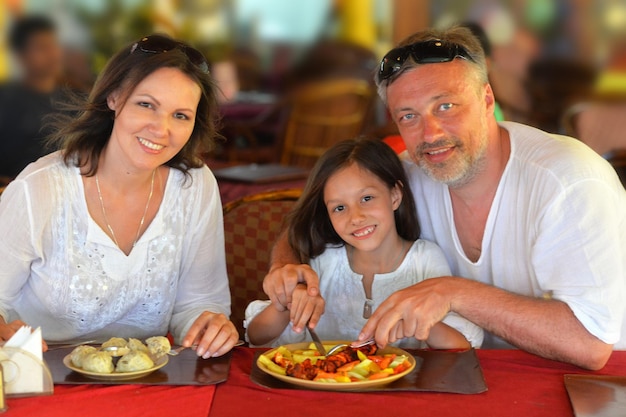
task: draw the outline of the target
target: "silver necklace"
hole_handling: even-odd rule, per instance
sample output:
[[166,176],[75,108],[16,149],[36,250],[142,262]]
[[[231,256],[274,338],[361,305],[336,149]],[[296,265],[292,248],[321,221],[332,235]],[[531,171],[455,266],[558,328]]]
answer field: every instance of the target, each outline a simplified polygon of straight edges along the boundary
[[[106,225],[115,244],[121,249],[114,232],[109,222],[107,217],[99,182],[98,174],[96,172],[95,179],[102,212]],[[152,174],[150,190],[147,202],[137,230],[136,236],[132,246],[134,248],[139,238],[140,233],[142,228],[144,224],[145,219],[151,200],[153,194],[154,186],[154,181],[156,170],[154,170]]]

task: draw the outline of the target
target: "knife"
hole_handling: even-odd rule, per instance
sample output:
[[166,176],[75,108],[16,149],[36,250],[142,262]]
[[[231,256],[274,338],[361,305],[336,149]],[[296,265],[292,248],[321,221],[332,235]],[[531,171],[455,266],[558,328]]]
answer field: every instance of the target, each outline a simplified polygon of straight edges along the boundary
[[316,347],[318,351],[322,356],[326,356],[326,351],[319,337],[313,329],[309,327],[308,322],[306,328],[307,328],[313,340],[313,342]]

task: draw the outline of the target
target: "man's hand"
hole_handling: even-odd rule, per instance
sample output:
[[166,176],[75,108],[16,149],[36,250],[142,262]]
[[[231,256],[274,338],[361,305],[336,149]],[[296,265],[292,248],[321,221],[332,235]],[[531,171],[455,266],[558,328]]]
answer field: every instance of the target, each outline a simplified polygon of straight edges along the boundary
[[419,340],[427,340],[431,329],[436,323],[440,322],[451,309],[451,292],[445,278],[435,278],[426,280],[396,292],[392,295],[379,306],[364,327],[358,339],[362,341],[375,336],[377,344],[382,347],[406,337],[414,337]]
[[205,311],[193,323],[183,341],[182,345],[188,347],[197,344],[196,353],[205,359],[220,356],[231,350],[238,341],[238,333],[234,325],[225,315],[211,312]]
[[519,348],[543,357],[569,363],[592,370],[601,369],[606,363],[612,351],[612,345],[602,341],[590,333],[577,318],[565,302],[515,294],[486,284],[458,277],[440,277],[426,280],[395,293],[382,303],[363,328],[359,340],[375,337],[378,345],[382,346],[404,337],[414,337],[420,340],[426,340],[434,324],[442,320],[449,311],[454,311],[479,326]]
[[292,302],[289,307],[290,313],[290,319],[294,331],[298,332],[302,332],[307,325],[314,329],[325,310],[325,301],[320,295],[310,296],[308,293],[306,285],[302,284],[298,284],[293,292]]
[[314,297],[319,294],[319,279],[317,275],[309,265],[303,264],[288,264],[278,267],[272,268],[263,280],[263,290],[269,297],[274,307],[281,311],[286,310],[292,301],[293,293],[297,285],[300,283],[306,284],[309,296]]

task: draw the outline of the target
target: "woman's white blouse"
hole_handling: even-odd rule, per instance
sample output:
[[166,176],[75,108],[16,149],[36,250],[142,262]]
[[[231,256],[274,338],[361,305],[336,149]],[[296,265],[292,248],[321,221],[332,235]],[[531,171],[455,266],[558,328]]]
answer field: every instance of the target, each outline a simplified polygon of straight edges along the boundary
[[193,322],[204,310],[230,315],[230,297],[225,263],[222,209],[216,180],[207,167],[190,170],[190,179],[176,169],[170,169],[162,202],[157,214],[127,257],[89,215],[85,199],[83,184],[78,168],[65,166],[58,152],[49,155],[28,166],[6,189],[0,199],[0,313],[7,322],[19,319],[32,326],[40,326],[47,341],[103,339],[113,336],[142,338],[171,332],[179,343]]

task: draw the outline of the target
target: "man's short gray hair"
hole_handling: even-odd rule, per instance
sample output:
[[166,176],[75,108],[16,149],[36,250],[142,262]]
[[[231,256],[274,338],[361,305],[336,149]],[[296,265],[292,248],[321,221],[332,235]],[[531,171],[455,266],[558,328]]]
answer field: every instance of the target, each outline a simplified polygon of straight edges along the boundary
[[[473,61],[467,60],[467,64],[473,67],[478,78],[483,83],[487,83],[488,79],[486,62],[484,52],[478,39],[472,33],[469,29],[461,26],[456,26],[443,30],[430,29],[418,32],[406,38],[397,45],[397,48],[420,42],[435,40],[440,40],[444,42],[456,44],[462,47],[466,50]],[[409,56],[399,70],[386,79],[380,79],[378,71],[375,76],[375,81],[378,93],[385,104],[387,103],[387,88],[392,83],[402,74],[408,70],[415,68],[421,64],[416,63],[413,58]]]

